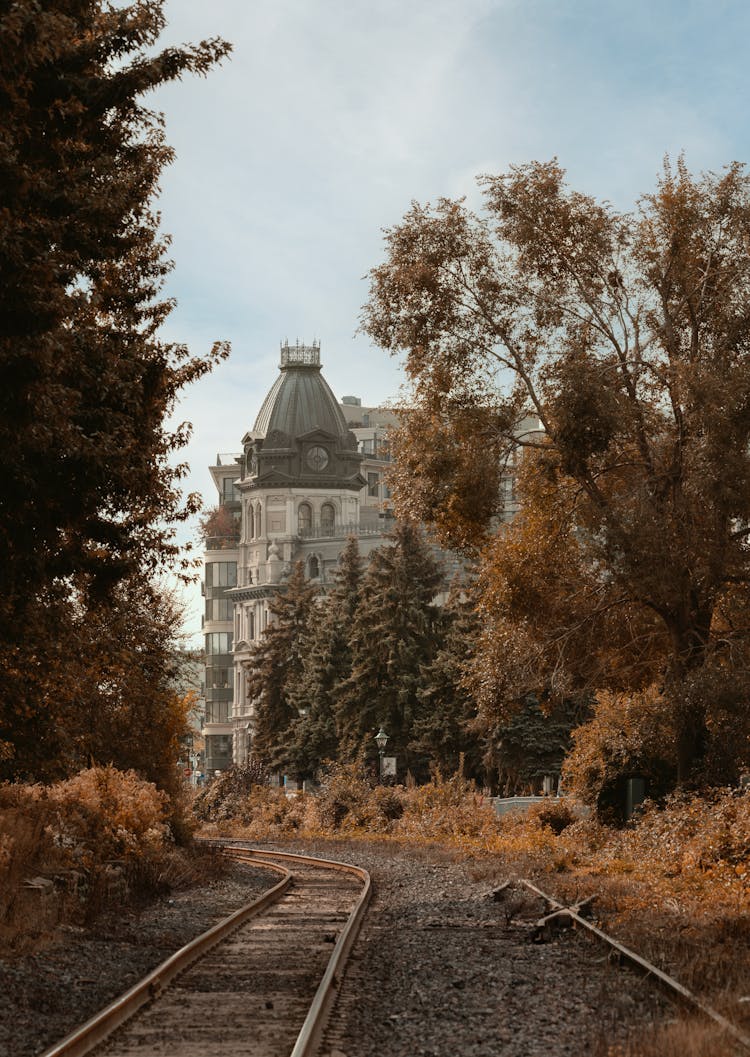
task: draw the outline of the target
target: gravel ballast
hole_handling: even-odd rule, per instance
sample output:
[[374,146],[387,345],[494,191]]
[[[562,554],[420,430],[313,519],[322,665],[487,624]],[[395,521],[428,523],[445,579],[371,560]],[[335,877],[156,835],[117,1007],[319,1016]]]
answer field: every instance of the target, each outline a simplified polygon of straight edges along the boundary
[[[606,950],[571,929],[555,934],[546,942],[533,942],[534,923],[544,910],[537,898],[514,889],[497,898],[498,879],[489,865],[460,860],[439,848],[416,849],[388,843],[328,841],[265,846],[330,857],[365,867],[372,875],[374,895],[321,1047],[321,1057],[503,1057],[546,1057],[550,1054],[606,1054],[608,1046],[635,1030],[674,1016],[669,1006],[651,984],[609,962]],[[67,928],[55,944],[29,957],[0,961],[0,1056],[34,1057],[116,997],[184,944],[276,882],[267,872],[234,872],[232,876],[160,901],[140,913],[119,911],[87,930]]]
[[141,910],[120,908],[102,916],[89,928],[65,926],[58,929],[53,943],[35,953],[14,959],[0,958],[0,1057],[34,1057],[66,1036],[202,932],[256,898],[279,879],[268,871],[233,868],[230,875],[207,885],[180,891]]
[[[610,1045],[674,1015],[673,1009],[651,983],[611,962],[606,949],[572,929],[564,929],[545,942],[534,942],[535,923],[546,910],[542,902],[524,890],[514,889],[497,899],[499,876],[493,875],[491,863],[462,862],[448,852],[387,844],[348,844],[328,842],[306,845],[304,850],[366,867],[373,878],[374,895],[331,1018],[320,1057],[504,1057],[538,1057],[607,1054]],[[303,850],[301,846],[288,845],[283,850]]]

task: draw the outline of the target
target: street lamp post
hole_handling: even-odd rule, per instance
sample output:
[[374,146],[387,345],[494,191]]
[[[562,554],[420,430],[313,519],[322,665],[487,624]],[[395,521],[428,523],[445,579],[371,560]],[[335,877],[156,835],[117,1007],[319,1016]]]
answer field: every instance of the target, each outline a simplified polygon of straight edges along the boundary
[[379,752],[379,779],[382,784],[383,778],[383,759],[386,746],[388,740],[388,736],[381,726],[374,738]]

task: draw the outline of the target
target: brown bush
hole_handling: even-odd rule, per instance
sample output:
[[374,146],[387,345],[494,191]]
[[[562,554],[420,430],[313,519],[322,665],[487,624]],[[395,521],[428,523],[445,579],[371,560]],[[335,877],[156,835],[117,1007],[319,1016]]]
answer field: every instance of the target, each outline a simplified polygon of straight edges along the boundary
[[[166,795],[131,772],[120,772],[110,767],[89,769],[67,780],[50,786],[11,784],[0,785],[0,934],[8,948],[18,949],[37,940],[39,933],[54,927],[56,920],[88,920],[111,902],[138,899],[166,889],[176,878],[191,873],[186,855],[176,852],[167,818],[171,805]],[[49,885],[44,890],[45,913],[37,923],[27,912],[32,892],[23,882],[38,875],[54,882],[54,892]]]
[[569,801],[557,799],[551,799],[531,808],[529,813],[537,818],[542,826],[546,826],[557,835],[561,834],[566,828],[577,821],[578,817]]

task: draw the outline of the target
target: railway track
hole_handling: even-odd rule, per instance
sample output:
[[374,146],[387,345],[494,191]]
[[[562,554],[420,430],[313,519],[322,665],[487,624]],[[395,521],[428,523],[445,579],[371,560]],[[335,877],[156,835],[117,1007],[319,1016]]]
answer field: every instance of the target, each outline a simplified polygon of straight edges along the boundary
[[96,1049],[97,1057],[168,1057],[207,1057],[233,1057],[250,1052],[257,1057],[308,1057],[314,1052],[370,896],[370,880],[367,871],[347,864],[285,853],[259,851],[226,842],[225,850],[234,860],[274,872],[280,879],[262,896],[184,947],[128,992],[58,1044],[48,1049],[42,1057],[80,1057]]
[[[565,949],[553,939],[560,924],[584,928],[613,950],[612,966],[626,960],[681,1001],[697,1009],[747,1052],[750,1048],[748,1036],[669,977],[584,919],[585,904],[564,905],[528,881],[506,882],[481,901],[453,897],[436,871],[418,881],[418,909],[396,917],[389,898],[368,922],[344,990],[326,1030],[327,1020],[370,894],[369,874],[356,866],[287,853],[254,850],[239,842],[221,842],[227,853],[240,862],[275,872],[273,888],[176,954],[103,1012],[41,1057],[78,1057],[96,1050],[98,1057],[229,1057],[251,1053],[256,1057],[311,1057],[315,1053],[411,1053],[531,1053],[517,1036],[519,1023],[530,1039],[539,1025],[531,1050],[547,1035],[560,1049],[553,999],[541,1001],[535,991],[546,993],[563,980],[558,1002],[565,1002],[565,1024],[594,1008],[600,1018],[606,1011],[613,978],[597,998],[594,991],[574,1004],[585,983],[576,970],[572,989]],[[508,927],[523,889],[528,893],[518,928]],[[420,867],[408,865],[409,890]],[[603,970],[593,960],[582,976]],[[471,969],[480,951],[480,975]],[[457,1045],[450,1051],[443,1048],[451,1037]]]

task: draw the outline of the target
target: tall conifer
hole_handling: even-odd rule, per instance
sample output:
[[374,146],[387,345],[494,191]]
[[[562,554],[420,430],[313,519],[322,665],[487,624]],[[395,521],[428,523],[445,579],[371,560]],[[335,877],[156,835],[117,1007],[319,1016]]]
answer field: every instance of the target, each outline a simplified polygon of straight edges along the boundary
[[350,676],[341,686],[338,698],[336,719],[342,757],[351,759],[362,753],[373,753],[372,740],[381,724],[389,735],[388,752],[398,755],[400,767],[420,772],[426,770],[426,760],[412,751],[411,740],[414,721],[419,709],[418,695],[422,666],[431,662],[435,648],[435,634],[439,616],[434,600],[441,581],[440,570],[417,528],[408,523],[400,523],[395,531],[392,542],[373,552],[362,582],[361,598],[351,629],[352,670]]
[[299,719],[299,709],[293,700],[293,688],[297,687],[302,677],[303,661],[312,613],[315,606],[316,588],[305,579],[303,563],[297,562],[286,584],[269,603],[270,621],[248,664],[247,690],[254,712],[252,747],[254,753],[268,768],[287,770],[290,763],[290,745],[294,736],[294,726]]
[[476,726],[477,712],[474,696],[467,682],[468,669],[476,649],[478,622],[475,604],[465,596],[461,583],[454,583],[441,616],[440,634],[432,660],[422,667],[422,686],[417,693],[419,709],[414,725],[412,744],[414,751],[423,753],[446,775],[456,772],[462,756],[465,776],[479,780],[483,776],[481,740]]
[[291,698],[300,713],[300,720],[294,727],[290,750],[299,772],[304,775],[313,775],[325,759],[337,760],[339,749],[335,718],[336,704],[340,687],[351,674],[351,629],[361,598],[360,589],[363,565],[356,537],[351,536],[340,556],[331,591],[317,606],[309,632],[300,682],[291,691]]

